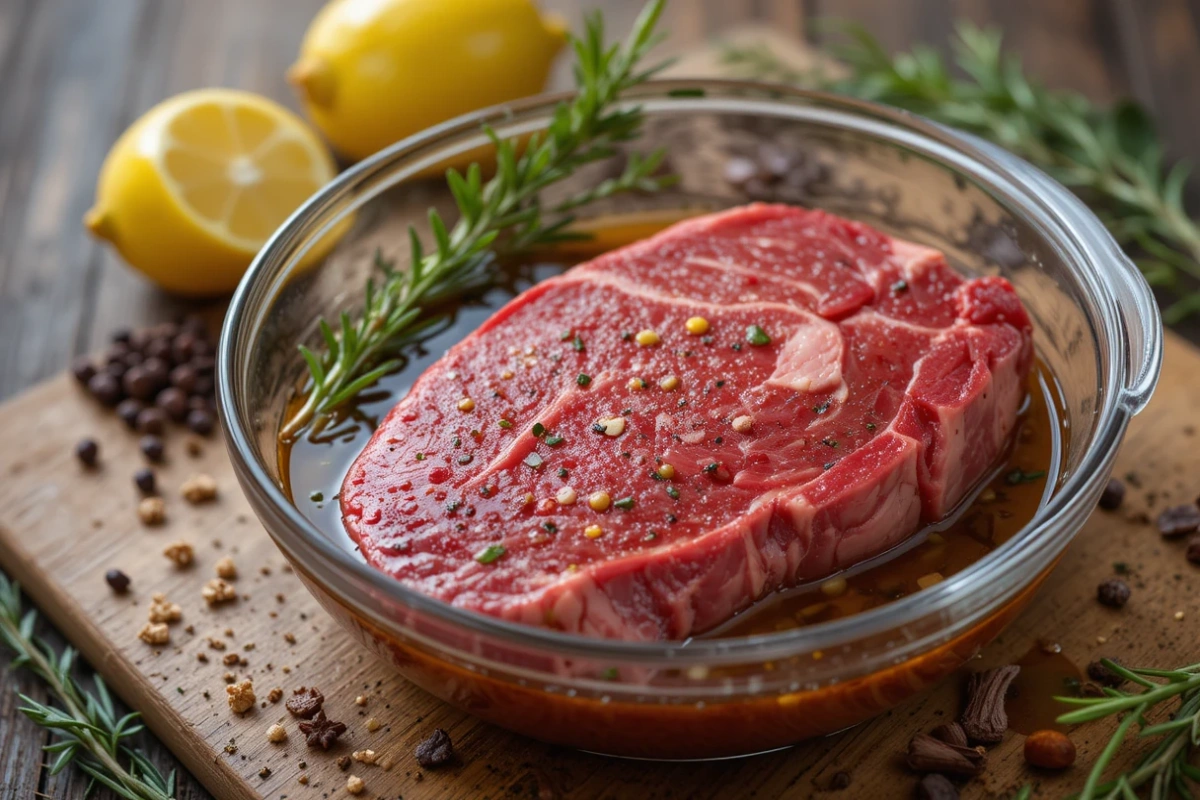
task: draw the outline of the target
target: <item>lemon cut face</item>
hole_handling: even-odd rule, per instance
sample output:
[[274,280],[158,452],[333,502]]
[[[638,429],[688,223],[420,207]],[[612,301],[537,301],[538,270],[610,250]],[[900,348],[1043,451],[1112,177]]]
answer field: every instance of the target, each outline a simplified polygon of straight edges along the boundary
[[242,101],[236,102],[209,101],[187,107],[168,120],[161,133],[159,161],[165,180],[187,210],[216,233],[247,249],[257,249],[290,213],[332,177],[334,171],[320,144],[299,120],[281,115],[267,103]]
[[210,295],[230,291],[264,242],[294,210],[336,174],[333,160],[316,134],[296,115],[279,105],[251,93],[213,89],[185,93],[158,105],[136,122],[113,147],[102,170],[95,207],[84,220],[94,234],[111,241],[130,264],[170,291],[192,295]]

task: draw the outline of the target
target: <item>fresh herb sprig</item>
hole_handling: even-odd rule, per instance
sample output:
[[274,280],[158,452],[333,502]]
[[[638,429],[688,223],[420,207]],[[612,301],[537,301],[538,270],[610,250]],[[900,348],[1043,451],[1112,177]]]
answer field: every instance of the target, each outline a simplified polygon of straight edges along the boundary
[[[1072,725],[1108,717],[1120,718],[1120,723],[1091,770],[1083,790],[1078,796],[1082,800],[1101,798],[1135,798],[1137,789],[1149,783],[1153,800],[1165,800],[1177,794],[1180,798],[1192,798],[1187,782],[1200,782],[1200,765],[1193,763],[1193,756],[1200,751],[1200,662],[1174,670],[1127,668],[1105,658],[1101,663],[1109,670],[1140,687],[1140,691],[1130,692],[1105,688],[1105,698],[1058,697],[1057,701],[1082,707],[1057,718],[1060,724]],[[1104,773],[1134,725],[1140,727],[1139,738],[1159,738],[1158,743],[1138,760],[1134,767],[1103,783]],[[1150,724],[1145,717],[1150,710],[1177,699],[1181,702],[1167,722]]]
[[434,246],[427,252],[416,230],[410,227],[411,263],[406,271],[376,258],[384,277],[380,286],[369,280],[361,315],[355,322],[348,312],[341,314],[337,330],[323,319],[320,323],[325,352],[299,347],[311,373],[304,403],[281,429],[280,438],[291,439],[317,418],[323,418],[401,364],[394,353],[419,332],[426,308],[489,283],[500,236],[506,250],[519,250],[573,238],[567,229],[573,220],[572,211],[585,204],[626,191],[655,191],[670,182],[672,177],[657,175],[664,152],[630,156],[620,175],[545,209],[539,193],[586,165],[616,155],[618,144],[638,138],[645,117],[639,107],[615,108],[622,94],[652,77],[666,64],[645,68],[640,65],[648,50],[660,40],[654,29],[666,0],[652,0],[642,11],[624,45],[606,45],[602,15],[597,13],[588,18],[583,36],[570,38],[575,55],[576,96],[558,106],[545,133],[532,135],[522,148],[514,141],[500,139],[490,127],[483,127],[495,147],[496,174],[484,183],[478,163],[470,166],[464,175],[451,168],[446,179],[458,210],[458,219],[451,228],[434,209],[428,212]]
[[956,77],[939,51],[920,45],[892,57],[862,26],[836,25],[845,38],[828,49],[845,67],[844,75],[835,70],[796,70],[762,47],[728,47],[723,58],[733,70],[755,77],[815,87],[901,107],[987,138],[1041,167],[1096,208],[1118,241],[1131,252],[1147,280],[1170,291],[1176,299],[1163,311],[1165,320],[1175,323],[1200,310],[1200,227],[1185,211],[1183,196],[1191,168],[1182,161],[1169,168],[1151,121],[1140,106],[1126,101],[1105,110],[1074,93],[1052,91],[1025,75],[1018,57],[1002,51],[1000,32],[960,23],[953,46],[955,62],[965,77]]
[[175,796],[175,772],[164,777],[145,755],[130,745],[127,740],[143,729],[139,714],[131,713],[118,718],[112,700],[102,679],[96,675],[94,694],[84,692],[71,675],[76,651],[69,647],[59,654],[33,634],[36,617],[35,610],[22,611],[19,585],[0,573],[0,640],[16,654],[11,666],[29,670],[44,681],[58,702],[54,705],[40,703],[24,695],[19,696],[24,705],[18,709],[40,726],[53,732],[57,740],[43,749],[55,757],[49,769],[53,776],[72,763],[90,777],[88,794],[95,784],[102,784],[127,800],[169,800]]

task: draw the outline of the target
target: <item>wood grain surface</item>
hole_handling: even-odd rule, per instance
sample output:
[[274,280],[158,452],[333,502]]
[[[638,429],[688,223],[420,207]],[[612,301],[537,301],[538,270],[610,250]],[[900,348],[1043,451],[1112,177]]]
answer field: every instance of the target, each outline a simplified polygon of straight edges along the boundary
[[[62,369],[74,355],[98,348],[115,327],[163,320],[195,308],[161,294],[123,267],[113,253],[89,240],[78,221],[89,205],[101,159],[120,131],[154,103],[178,91],[208,85],[238,86],[258,91],[295,106],[281,76],[320,0],[17,0],[0,0],[0,245],[0,398],[8,397]],[[666,22],[676,49],[699,44],[748,19],[768,23],[777,35],[819,43],[822,35],[812,19],[822,16],[848,17],[862,22],[891,48],[905,48],[921,40],[943,49],[955,17],[1003,25],[1008,42],[1020,52],[1030,70],[1058,86],[1077,89],[1101,101],[1130,93],[1152,108],[1174,156],[1200,157],[1195,131],[1200,121],[1192,85],[1200,69],[1200,0],[861,0],[673,0]],[[51,777],[36,752],[48,737],[16,712],[16,691],[45,700],[44,689],[24,674],[0,667],[0,798],[81,797],[84,785],[71,770]],[[602,5],[614,32],[627,28],[642,0],[548,0],[543,3],[577,24],[585,9]],[[772,786],[767,795],[810,796],[826,772],[773,766],[775,756],[753,760],[764,772],[783,768],[792,778]],[[631,784],[606,780],[602,762],[571,772],[580,796],[620,796]],[[146,736],[151,757],[168,769],[177,764],[167,749]],[[205,789],[183,772],[179,798],[207,797]],[[807,764],[823,763],[829,745],[807,746]],[[510,776],[489,783],[481,791],[521,789]],[[698,768],[699,787],[721,769]],[[38,630],[61,647],[62,637],[44,624]],[[562,87],[569,76],[561,64],[551,82]],[[198,307],[219,315],[220,305]],[[671,796],[688,796],[682,785]],[[666,777],[690,771],[668,769]]]

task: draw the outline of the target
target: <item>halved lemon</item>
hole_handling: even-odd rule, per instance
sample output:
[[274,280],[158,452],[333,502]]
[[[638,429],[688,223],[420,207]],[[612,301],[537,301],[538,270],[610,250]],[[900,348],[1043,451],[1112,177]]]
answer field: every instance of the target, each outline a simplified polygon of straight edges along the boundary
[[126,261],[168,291],[189,296],[211,296],[231,291],[268,237],[302,202],[335,176],[335,162],[315,132],[295,114],[278,104],[252,93],[225,89],[201,89],[180,94],[150,109],[121,136],[106,158],[100,174],[95,205],[83,218],[90,232],[112,243]]

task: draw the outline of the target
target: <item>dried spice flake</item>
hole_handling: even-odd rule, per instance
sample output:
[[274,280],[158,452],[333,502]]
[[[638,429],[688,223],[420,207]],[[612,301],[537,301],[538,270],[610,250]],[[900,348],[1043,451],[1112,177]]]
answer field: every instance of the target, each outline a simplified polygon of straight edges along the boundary
[[415,756],[418,763],[421,767],[428,769],[436,768],[452,761],[454,757],[453,744],[449,735],[444,729],[438,728],[427,738],[418,744],[415,750]]
[[242,714],[252,709],[257,699],[254,692],[252,682],[249,678],[238,683],[226,687],[227,698],[230,709],[237,714]]
[[206,603],[210,606],[232,601],[237,599],[237,593],[234,587],[220,578],[210,580],[202,587],[201,594]]
[[301,687],[286,701],[285,707],[292,715],[304,719],[310,719],[323,709],[324,695],[315,687]]

